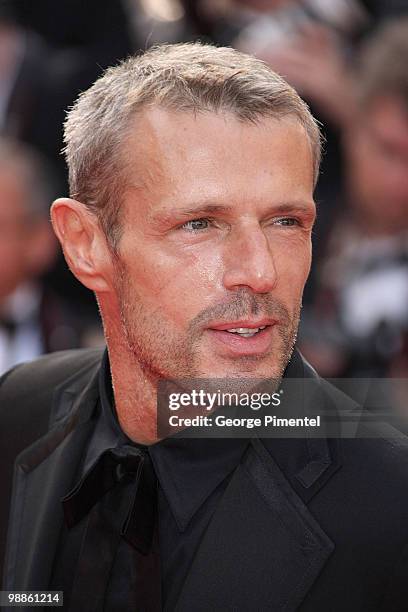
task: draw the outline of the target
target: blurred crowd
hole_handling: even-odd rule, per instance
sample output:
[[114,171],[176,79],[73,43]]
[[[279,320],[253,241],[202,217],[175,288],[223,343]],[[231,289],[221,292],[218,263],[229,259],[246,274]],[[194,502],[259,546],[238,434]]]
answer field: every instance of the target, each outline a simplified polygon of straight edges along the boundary
[[261,58],[281,74],[304,96],[322,125],[325,141],[322,173],[316,191],[318,218],[314,234],[314,267],[305,292],[299,348],[324,377],[408,377],[408,0],[88,0],[87,4],[76,0],[0,0],[0,373],[16,363],[49,351],[100,344],[104,342],[94,297],[76,282],[66,267],[49,224],[49,204],[55,196],[68,194],[66,169],[61,155],[63,114],[80,92],[88,87],[106,67],[153,44],[200,39],[220,45],[230,45]]

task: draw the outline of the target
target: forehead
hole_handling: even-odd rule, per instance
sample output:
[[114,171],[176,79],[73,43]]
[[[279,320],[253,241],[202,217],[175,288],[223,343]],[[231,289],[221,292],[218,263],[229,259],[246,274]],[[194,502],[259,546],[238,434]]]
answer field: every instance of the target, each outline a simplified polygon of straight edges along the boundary
[[167,197],[173,200],[175,196],[193,200],[205,197],[218,201],[224,199],[261,198],[275,189],[286,190],[289,198],[310,198],[313,191],[313,158],[311,144],[304,128],[296,118],[289,116],[279,119],[267,117],[260,119],[258,123],[243,122],[231,113],[198,113],[169,111],[159,108],[151,108],[136,118],[125,145],[129,187],[137,188],[155,204],[166,201]]

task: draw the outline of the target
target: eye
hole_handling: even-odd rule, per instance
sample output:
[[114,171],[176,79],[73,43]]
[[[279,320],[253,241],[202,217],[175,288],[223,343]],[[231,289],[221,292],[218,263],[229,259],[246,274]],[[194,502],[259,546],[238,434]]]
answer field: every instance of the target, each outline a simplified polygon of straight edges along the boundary
[[284,218],[278,219],[277,218],[276,223],[282,226],[289,227],[296,226],[294,225],[299,225],[299,221],[297,219],[288,217],[289,218]]
[[183,224],[180,228],[189,231],[193,232],[208,229],[210,226],[210,220],[206,218],[198,218],[200,219],[196,219],[190,220]]

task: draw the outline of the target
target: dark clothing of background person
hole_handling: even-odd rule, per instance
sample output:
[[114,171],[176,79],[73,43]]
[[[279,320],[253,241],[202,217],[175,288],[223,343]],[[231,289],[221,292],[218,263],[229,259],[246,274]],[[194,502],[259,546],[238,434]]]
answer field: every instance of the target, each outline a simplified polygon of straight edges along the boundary
[[[186,566],[174,566],[178,602],[164,609],[186,611],[229,610],[247,611],[251,610],[319,612],[376,612],[404,612],[408,598],[407,563],[408,525],[406,519],[408,500],[405,483],[408,466],[408,446],[406,438],[380,438],[374,439],[252,439],[233,459],[213,508],[206,509],[204,500],[196,498],[196,507],[208,517],[190,540],[188,530],[198,523],[192,522],[185,526],[176,521],[186,509],[183,505],[175,511],[173,494],[168,492],[169,478],[173,475],[182,493],[179,502],[193,497],[183,486],[186,479],[208,481],[211,472],[200,469],[195,477],[182,475],[194,462],[195,448],[207,448],[210,464],[215,457],[212,447],[214,440],[187,441],[185,460],[178,464],[176,457],[180,450],[172,440],[162,442],[148,453],[167,453],[175,469],[168,472],[160,467],[156,471],[171,527],[167,526],[168,537],[181,545],[180,554],[187,553]],[[1,477],[4,488],[0,508],[2,549],[8,522],[8,545],[3,589],[44,589],[49,587],[53,570],[58,571],[58,558],[65,550],[58,545],[65,520],[61,500],[74,487],[88,453],[101,450],[92,445],[92,437],[100,422],[101,390],[99,385],[102,352],[96,350],[59,353],[16,368],[3,378],[0,392],[2,447]],[[320,390],[322,405],[328,409],[343,407],[348,400],[316,375],[299,354],[295,352],[286,373],[314,380]],[[13,464],[16,464],[12,506],[9,512]],[[193,546],[183,546],[183,538]],[[99,542],[95,549],[95,561],[99,550]],[[196,483],[195,492],[203,485]]]
[[[117,63],[143,44],[131,40],[126,11],[121,2],[99,1],[94,0],[85,3],[75,0],[52,2],[48,0],[39,0],[33,4],[24,0],[5,0],[0,6],[0,20],[5,19],[17,29],[24,43],[23,50],[20,56],[1,132],[15,137],[32,146],[42,153],[49,162],[55,176],[58,193],[67,193],[67,173],[61,152],[63,145],[63,127],[66,111],[81,91],[85,90],[100,76],[104,69]],[[93,295],[75,280],[69,272],[61,255],[45,280],[55,293],[68,301],[78,304],[87,318],[97,325],[98,311]]]
[[[85,346],[88,339],[92,339],[92,321],[88,321],[83,313],[79,314],[75,313],[73,308],[68,306],[56,293],[40,283],[35,285],[30,285],[31,293],[28,293],[28,288],[24,287],[20,294],[20,289],[14,293],[13,297],[18,296],[24,308],[5,308],[4,303],[0,309],[0,375],[18,363],[34,359],[45,353],[70,349],[80,346]],[[15,300],[10,301],[15,305]]]

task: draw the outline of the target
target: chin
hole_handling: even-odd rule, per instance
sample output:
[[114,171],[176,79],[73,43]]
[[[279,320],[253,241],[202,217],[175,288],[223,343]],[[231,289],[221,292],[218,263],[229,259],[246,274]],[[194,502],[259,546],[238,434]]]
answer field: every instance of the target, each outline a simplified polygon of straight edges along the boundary
[[281,379],[285,367],[275,361],[270,363],[262,363],[259,359],[247,358],[241,358],[239,363],[220,363],[218,367],[214,367],[214,363],[211,368],[202,368],[198,377],[203,378],[209,378],[238,379],[242,378],[255,379]]

